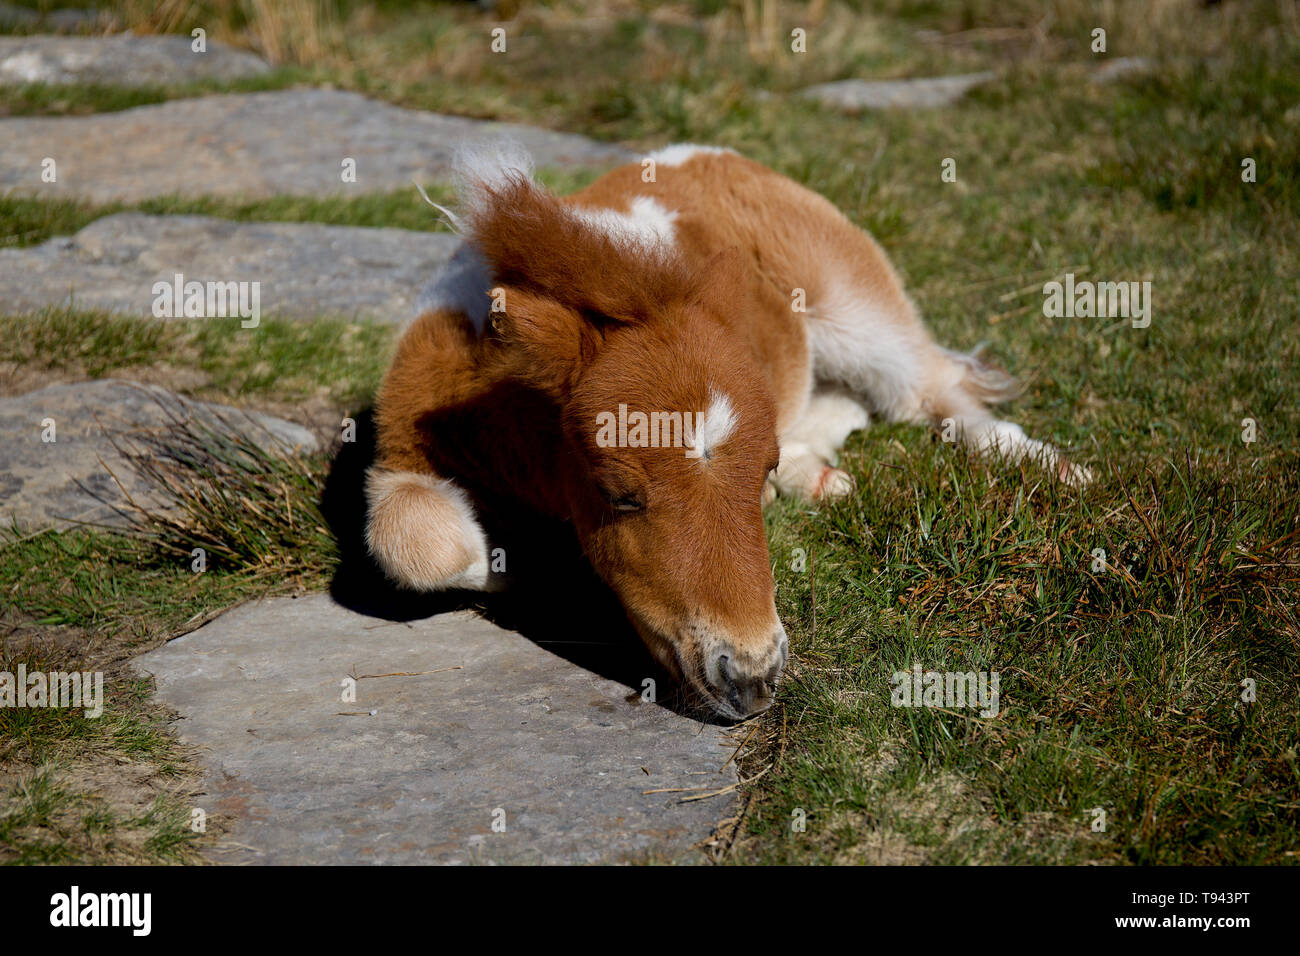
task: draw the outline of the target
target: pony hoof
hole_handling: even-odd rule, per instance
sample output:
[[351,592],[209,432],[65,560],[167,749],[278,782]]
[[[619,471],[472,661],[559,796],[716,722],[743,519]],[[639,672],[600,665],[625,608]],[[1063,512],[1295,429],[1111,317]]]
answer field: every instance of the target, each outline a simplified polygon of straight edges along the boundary
[[819,477],[813,497],[818,500],[827,500],[846,497],[854,492],[855,484],[853,479],[847,472],[826,465]]

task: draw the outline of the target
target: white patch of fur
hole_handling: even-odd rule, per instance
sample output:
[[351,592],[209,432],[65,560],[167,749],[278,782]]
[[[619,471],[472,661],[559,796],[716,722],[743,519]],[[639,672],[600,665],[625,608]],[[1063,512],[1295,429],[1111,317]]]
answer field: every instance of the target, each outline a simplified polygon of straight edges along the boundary
[[707,461],[714,453],[732,434],[738,421],[736,413],[729,399],[725,394],[710,390],[710,405],[699,421],[694,437],[695,441],[694,447],[700,452],[700,460]]
[[922,330],[910,335],[899,319],[857,293],[850,284],[839,283],[830,286],[828,292],[812,303],[806,326],[815,379],[838,383],[867,399],[877,413],[892,421],[919,421],[922,416],[920,391],[926,369],[925,356],[931,347]]
[[[400,528],[398,533],[383,540],[376,539],[371,522],[367,523],[366,540],[371,553],[389,577],[401,585],[418,590],[432,591],[459,588],[488,591],[492,586],[486,537],[467,494],[453,482],[432,475],[372,467],[367,473],[365,490],[369,513],[373,514],[390,497],[399,490],[415,490],[419,492],[416,502],[408,506],[395,524]],[[450,572],[444,565],[445,557],[435,542],[444,542],[452,538],[459,539],[471,556],[470,565]],[[450,525],[444,522],[450,514]]]
[[653,198],[646,196],[638,196],[632,200],[630,210],[625,212],[604,208],[570,206],[570,212],[581,221],[603,232],[617,243],[648,252],[664,252],[673,245],[675,238],[674,222],[678,213],[666,209]]
[[646,158],[650,159],[658,166],[672,167],[681,165],[693,158],[700,155],[736,154],[729,148],[684,143],[672,145],[648,154]]
[[490,313],[492,276],[488,263],[471,243],[466,242],[461,245],[420,294],[416,310],[417,316],[433,310],[448,310],[461,313],[470,320],[478,334],[483,334]]

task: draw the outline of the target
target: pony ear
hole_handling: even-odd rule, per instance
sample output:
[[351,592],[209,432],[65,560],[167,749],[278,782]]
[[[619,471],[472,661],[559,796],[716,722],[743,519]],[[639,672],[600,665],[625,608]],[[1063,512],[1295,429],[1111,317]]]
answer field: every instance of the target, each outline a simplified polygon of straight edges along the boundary
[[546,296],[519,287],[503,287],[502,294],[504,313],[493,322],[507,346],[512,377],[536,388],[559,401],[566,400],[585,369],[594,358],[602,338],[601,330],[575,310]]
[[458,228],[482,253],[500,284],[531,290],[561,302],[584,315],[634,322],[659,314],[672,305],[683,301],[690,290],[689,273],[671,248],[610,227],[600,216],[563,202],[534,181],[526,154],[501,149],[466,153],[458,159],[457,174],[461,212],[456,221]]

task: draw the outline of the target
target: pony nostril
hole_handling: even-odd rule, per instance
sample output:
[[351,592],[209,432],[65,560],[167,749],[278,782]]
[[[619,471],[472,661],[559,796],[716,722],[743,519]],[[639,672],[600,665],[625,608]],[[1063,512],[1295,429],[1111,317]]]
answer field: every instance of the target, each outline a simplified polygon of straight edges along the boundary
[[733,712],[730,716],[744,718],[766,710],[771,705],[775,678],[771,673],[762,675],[748,673],[734,662],[729,654],[723,653],[714,658],[717,677],[716,689],[720,697]]
[[732,669],[730,666],[730,657],[726,654],[721,654],[716,658],[717,670],[720,684],[725,688],[734,683],[734,677]]

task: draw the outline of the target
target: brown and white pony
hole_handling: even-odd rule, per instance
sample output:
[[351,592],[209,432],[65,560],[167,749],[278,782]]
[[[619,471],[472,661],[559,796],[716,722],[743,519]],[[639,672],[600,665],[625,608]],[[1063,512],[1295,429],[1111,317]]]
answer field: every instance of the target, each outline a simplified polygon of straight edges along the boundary
[[812,501],[851,493],[851,476],[835,467],[837,450],[874,413],[887,421],[942,423],[975,450],[1040,461],[1064,482],[1083,483],[1089,473],[987,409],[1014,391],[1007,376],[934,342],[880,247],[819,195],[732,151],[684,144],[614,170],[578,193],[560,199],[535,183],[528,155],[511,146],[462,158],[456,224],[466,242],[425,296],[424,310],[402,339],[375,406],[379,451],[367,478],[367,544],[374,558],[394,582],[411,589],[493,589],[499,584],[478,509],[497,499],[570,522],[591,566],[615,593],[652,654],[723,717],[740,720],[769,707],[789,646],[778,616],[761,508],[778,493]]

